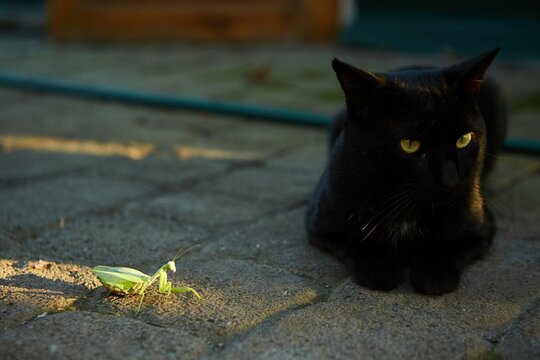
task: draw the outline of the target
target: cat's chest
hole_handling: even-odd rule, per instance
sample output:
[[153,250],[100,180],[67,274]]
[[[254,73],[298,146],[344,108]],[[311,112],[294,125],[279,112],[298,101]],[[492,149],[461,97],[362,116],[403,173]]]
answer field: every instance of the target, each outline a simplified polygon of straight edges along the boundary
[[430,233],[429,227],[424,223],[418,220],[412,219],[407,220],[398,221],[390,223],[385,226],[383,231],[388,238],[396,240],[400,239],[401,240],[424,238]]
[[408,221],[398,222],[391,224],[390,223],[389,230],[391,232],[395,232],[399,234],[400,235],[404,236],[413,232],[417,232],[420,227],[420,226],[416,220],[411,220],[413,221]]
[[361,233],[361,241],[381,241],[396,244],[400,243],[405,244],[416,243],[417,241],[430,240],[437,238],[445,237],[445,234],[459,232],[463,224],[468,223],[463,217],[458,214],[450,212],[426,211],[419,211],[405,218],[392,218],[382,215],[380,221],[374,221],[372,217],[369,221],[361,223],[361,231],[355,230],[356,234]]

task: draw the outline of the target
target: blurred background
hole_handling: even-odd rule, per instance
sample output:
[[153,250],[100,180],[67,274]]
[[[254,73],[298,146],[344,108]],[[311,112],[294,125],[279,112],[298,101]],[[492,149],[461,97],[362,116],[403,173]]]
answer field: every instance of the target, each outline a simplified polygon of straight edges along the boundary
[[475,52],[480,48],[488,48],[496,44],[503,47],[506,55],[538,55],[539,48],[535,40],[540,33],[540,3],[527,0],[495,0],[488,3],[477,0],[413,0],[405,2],[391,0],[163,0],[0,0],[1,29],[32,33],[45,33],[54,40],[151,41],[164,40],[211,41],[284,41],[288,40],[337,42],[353,45],[413,51],[434,52],[442,49],[460,52]]
[[[343,97],[329,66],[334,55],[363,68],[378,71],[416,64],[445,66],[497,46],[504,48],[489,73],[499,79],[508,97],[512,115],[511,138],[540,139],[535,121],[540,104],[539,73],[540,3],[526,0],[495,0],[488,3],[477,0],[412,1],[372,0],[0,0],[0,62],[5,108],[0,129],[7,133],[57,134],[58,129],[47,125],[51,121],[73,137],[89,137],[102,140],[147,141],[153,131],[179,126],[177,122],[190,119],[194,114],[184,112],[173,120],[159,120],[161,107],[204,111],[205,119],[191,119],[199,128],[213,114],[324,125],[341,105]],[[77,97],[106,99],[139,105],[158,105],[154,112],[137,115],[119,128],[136,128],[128,135],[114,129],[120,121],[110,121],[112,112],[106,112],[104,123],[87,113],[82,115],[80,106],[86,106],[99,113],[92,103],[66,103],[54,117],[44,115],[53,98],[34,98],[8,89],[21,88]],[[206,145],[215,124],[184,141]],[[34,109],[48,119],[41,119],[39,130],[35,126],[35,119],[24,119],[34,100],[41,103]],[[150,140],[168,143],[169,132]],[[223,146],[233,149],[244,146],[236,140]],[[22,108],[15,96],[23,97],[28,103]],[[270,143],[273,139],[259,135],[260,140]],[[11,106],[14,116],[4,116]]]

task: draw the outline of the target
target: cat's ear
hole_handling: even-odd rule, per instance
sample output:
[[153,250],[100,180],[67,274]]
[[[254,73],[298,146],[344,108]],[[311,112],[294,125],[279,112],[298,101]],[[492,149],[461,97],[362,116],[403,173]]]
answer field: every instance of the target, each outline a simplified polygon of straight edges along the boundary
[[357,110],[368,105],[378,93],[384,84],[385,79],[370,72],[366,72],[346,63],[334,58],[332,62],[332,66],[336,74],[346,98],[348,106]]
[[459,64],[450,67],[445,69],[444,72],[449,83],[465,93],[475,97],[479,95],[485,73],[495,57],[501,49],[499,48],[495,48]]

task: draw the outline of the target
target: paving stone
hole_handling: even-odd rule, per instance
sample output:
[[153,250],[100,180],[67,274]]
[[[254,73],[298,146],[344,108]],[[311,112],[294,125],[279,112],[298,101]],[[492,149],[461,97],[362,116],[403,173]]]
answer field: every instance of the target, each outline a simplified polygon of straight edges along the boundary
[[284,155],[269,161],[269,164],[278,167],[282,167],[288,169],[309,171],[311,176],[318,179],[322,173],[326,164],[328,155],[327,152],[327,136],[326,132],[322,132],[313,137],[313,144],[309,144],[296,149]]
[[490,250],[489,257],[492,261],[507,265],[506,266],[519,268],[523,267],[528,268],[533,272],[540,271],[540,242],[537,241],[540,237],[537,231],[526,231],[516,230],[513,224],[508,225],[505,223],[498,222],[499,230],[494,242]]
[[140,202],[134,202],[130,204],[129,210],[150,216],[153,216],[170,221],[181,223],[202,224],[209,226],[221,225],[254,221],[271,210],[263,204],[258,204],[252,201],[239,198],[232,195],[210,193],[203,190],[193,190],[183,193],[169,194]]
[[0,192],[0,222],[5,230],[26,230],[59,222],[61,217],[66,219],[83,212],[94,211],[112,206],[119,202],[134,198],[153,190],[150,186],[138,183],[115,180],[109,180],[97,177],[85,176],[67,176],[61,178],[29,184],[15,188],[7,192]]
[[8,249],[11,247],[16,245],[17,243],[6,234],[4,234],[1,231],[0,233],[0,252]]
[[51,314],[30,322],[21,327],[10,330],[0,336],[0,356],[4,359],[48,359],[71,358],[75,356],[79,359],[89,359],[104,358],[117,359],[127,357],[131,359],[174,359],[178,358],[187,359],[198,359],[205,350],[205,345],[200,339],[180,331],[162,328],[136,320],[83,312],[65,312],[56,314]]
[[80,170],[103,159],[92,156],[76,155],[72,155],[56,153],[49,153],[29,151],[17,151],[13,152],[0,152],[0,180],[10,182],[19,182],[30,178],[47,176],[72,172]]
[[208,191],[229,194],[236,197],[250,200],[262,207],[265,207],[285,210],[291,207],[306,204],[318,178],[311,173],[296,169],[291,169],[283,170],[278,168],[268,167],[257,167],[235,171],[223,177],[214,183],[210,184],[205,187]]
[[286,212],[282,212],[274,216],[260,219],[253,224],[233,229],[229,232],[221,232],[214,241],[202,246],[197,256],[203,258],[243,258],[285,269],[301,276],[313,279],[322,286],[332,287],[346,276],[345,270],[341,263],[329,255],[320,251],[308,243],[303,224],[305,208],[302,208]]
[[89,168],[88,172],[94,175],[109,177],[121,178],[125,180],[142,180],[151,182],[158,185],[171,187],[178,186],[187,181],[195,181],[215,176],[223,171],[230,166],[230,162],[219,160],[196,159],[182,160],[170,157],[158,158],[151,158],[139,160],[134,160],[123,158],[113,158],[106,162],[101,162]]

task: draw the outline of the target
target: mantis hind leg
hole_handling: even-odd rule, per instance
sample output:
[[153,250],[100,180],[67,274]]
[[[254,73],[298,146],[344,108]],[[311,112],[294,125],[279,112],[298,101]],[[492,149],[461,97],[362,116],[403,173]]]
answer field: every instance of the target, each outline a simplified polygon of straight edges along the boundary
[[139,293],[140,295],[140,299],[136,314],[138,314],[140,312],[143,302],[145,293],[145,289],[147,288],[143,288]]
[[198,292],[194,289],[190,287],[185,286],[183,287],[171,287],[170,290],[171,292],[176,293],[181,293],[190,292],[194,294],[200,301],[202,298]]
[[173,287],[171,282],[167,280],[167,276],[166,269],[159,274],[159,291],[163,293],[167,293],[167,296],[170,296],[171,293],[181,293],[190,292],[194,294],[200,301],[202,298],[197,291],[190,287],[185,286],[183,287]]

